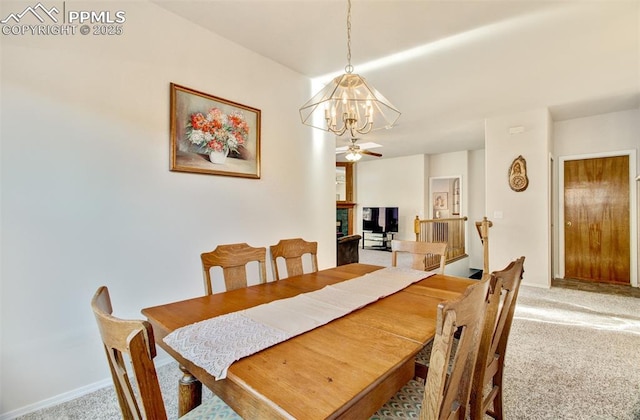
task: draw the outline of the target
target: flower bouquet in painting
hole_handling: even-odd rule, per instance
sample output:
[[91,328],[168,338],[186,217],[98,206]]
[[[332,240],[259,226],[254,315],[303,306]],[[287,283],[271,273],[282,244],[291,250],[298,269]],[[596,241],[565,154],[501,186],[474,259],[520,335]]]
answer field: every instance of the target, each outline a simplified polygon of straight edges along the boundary
[[220,164],[224,163],[227,156],[231,154],[231,156],[245,159],[246,150],[244,146],[248,139],[249,133],[249,126],[246,121],[242,112],[236,111],[226,114],[219,109],[214,107],[209,110],[206,114],[199,112],[191,114],[186,129],[186,136],[190,143],[197,147],[203,152],[208,154],[212,163]]

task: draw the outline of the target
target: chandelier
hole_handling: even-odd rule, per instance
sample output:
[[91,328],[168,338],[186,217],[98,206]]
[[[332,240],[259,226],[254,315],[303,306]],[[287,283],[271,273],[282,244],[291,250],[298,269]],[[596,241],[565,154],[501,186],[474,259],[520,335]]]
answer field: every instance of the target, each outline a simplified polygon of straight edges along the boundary
[[392,127],[401,114],[391,103],[361,76],[353,73],[353,67],[351,63],[351,0],[348,0],[347,21],[347,64],[345,68],[345,73],[335,78],[301,107],[299,111],[303,124],[331,132],[338,136],[348,132],[351,137],[368,133],[373,130]]

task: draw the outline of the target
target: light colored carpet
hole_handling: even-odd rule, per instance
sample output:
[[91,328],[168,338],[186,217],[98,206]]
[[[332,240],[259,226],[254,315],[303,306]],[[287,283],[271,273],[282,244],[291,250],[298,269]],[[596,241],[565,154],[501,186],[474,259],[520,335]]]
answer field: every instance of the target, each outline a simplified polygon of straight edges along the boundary
[[[640,300],[637,298],[555,288],[547,290],[522,286],[518,300],[507,351],[504,385],[505,403],[505,418],[509,420],[565,419],[604,420],[640,420]],[[108,420],[121,418],[113,388],[109,387],[75,400],[21,417],[23,419],[77,419]],[[177,418],[177,382],[180,374],[176,364],[172,363],[158,369],[168,414],[171,419]],[[360,262],[384,265],[390,265],[391,253],[383,251],[360,250]],[[205,389],[203,398],[212,398],[211,393]]]
[[560,288],[544,289],[529,288],[522,286],[517,304],[505,361],[505,406],[508,419],[640,419],[640,333],[639,298],[609,295]]

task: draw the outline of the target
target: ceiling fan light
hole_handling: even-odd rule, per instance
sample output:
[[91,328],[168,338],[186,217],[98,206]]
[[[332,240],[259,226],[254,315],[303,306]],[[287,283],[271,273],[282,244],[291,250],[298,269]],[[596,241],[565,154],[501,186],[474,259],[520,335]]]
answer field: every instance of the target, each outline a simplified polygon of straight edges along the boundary
[[360,153],[351,151],[345,155],[345,159],[352,162],[355,162],[361,159],[362,155]]

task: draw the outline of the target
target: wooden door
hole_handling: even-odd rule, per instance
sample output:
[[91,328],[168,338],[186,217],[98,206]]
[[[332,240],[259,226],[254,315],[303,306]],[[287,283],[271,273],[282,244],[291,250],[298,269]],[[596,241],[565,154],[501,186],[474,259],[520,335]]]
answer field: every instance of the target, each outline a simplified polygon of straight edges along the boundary
[[612,283],[630,284],[630,233],[629,156],[611,157],[566,161],[564,165],[565,269],[565,278],[571,278]]

